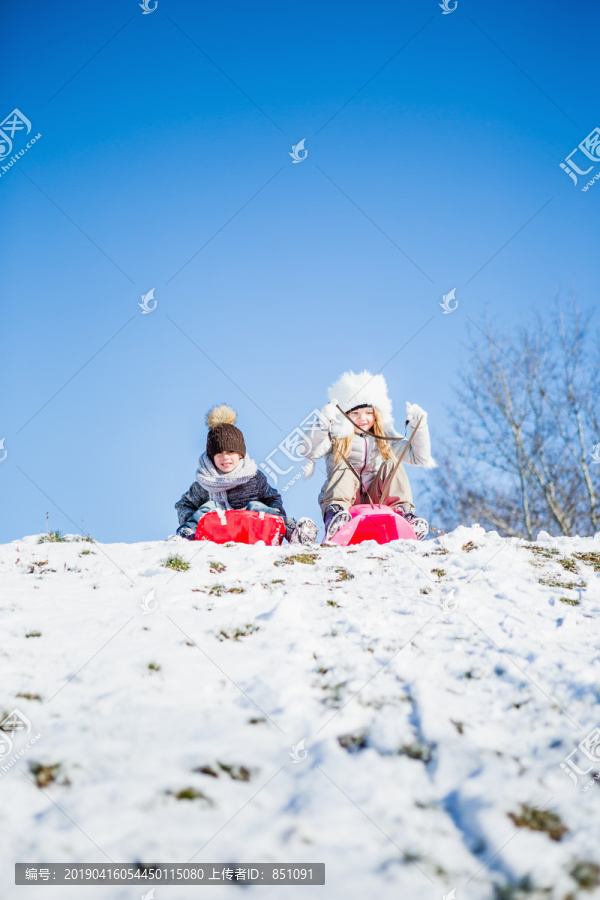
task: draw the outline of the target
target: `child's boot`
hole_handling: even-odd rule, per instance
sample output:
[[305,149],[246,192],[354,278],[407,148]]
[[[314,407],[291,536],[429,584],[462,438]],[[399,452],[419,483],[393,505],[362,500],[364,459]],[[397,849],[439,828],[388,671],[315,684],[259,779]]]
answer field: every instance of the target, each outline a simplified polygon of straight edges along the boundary
[[418,540],[422,540],[426,538],[429,532],[429,524],[424,518],[416,517],[414,513],[414,505],[409,501],[405,501],[392,507],[394,511],[403,517],[411,526]]
[[290,544],[301,544],[305,545],[314,543],[316,538],[318,529],[314,522],[309,517],[304,517],[295,522],[293,528],[287,530],[286,536]]
[[176,534],[179,536],[188,540],[195,540],[195,529],[190,527],[186,523],[178,528]]
[[423,518],[417,517],[411,512],[407,513],[403,513],[403,515],[406,520],[411,526],[418,540],[422,540],[426,538],[429,532],[429,523]]
[[339,504],[333,504],[324,511],[324,523],[326,531],[325,541],[329,540],[346,524],[352,519],[350,513]]

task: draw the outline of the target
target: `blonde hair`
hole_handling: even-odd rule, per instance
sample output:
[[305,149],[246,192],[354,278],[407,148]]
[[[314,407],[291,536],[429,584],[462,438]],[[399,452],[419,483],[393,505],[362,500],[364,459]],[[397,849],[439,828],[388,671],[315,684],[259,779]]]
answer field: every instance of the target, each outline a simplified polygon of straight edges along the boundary
[[[332,438],[332,442],[334,455],[334,463],[340,462],[343,456],[347,458],[350,452],[351,446],[355,433],[343,439]],[[373,424],[368,433],[373,434],[377,439],[379,435],[384,435],[385,431],[381,415],[378,409],[373,406],[373,413],[374,419]],[[390,441],[378,440],[379,450],[383,459],[395,459]]]

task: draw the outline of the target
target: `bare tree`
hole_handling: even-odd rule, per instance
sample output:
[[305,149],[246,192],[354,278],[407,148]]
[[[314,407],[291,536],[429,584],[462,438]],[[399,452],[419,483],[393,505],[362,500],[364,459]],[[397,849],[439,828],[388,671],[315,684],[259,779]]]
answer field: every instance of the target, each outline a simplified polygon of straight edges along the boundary
[[577,535],[593,534],[600,529],[600,467],[591,450],[600,440],[600,341],[590,328],[592,313],[582,314],[574,304],[566,313],[557,302],[555,311],[544,319],[539,313],[512,336],[497,336],[489,326],[471,338],[470,353],[452,411],[458,435],[437,458],[439,467],[434,474],[434,487],[431,491],[433,518],[446,529],[477,521],[504,534],[533,540],[541,528],[552,534]]

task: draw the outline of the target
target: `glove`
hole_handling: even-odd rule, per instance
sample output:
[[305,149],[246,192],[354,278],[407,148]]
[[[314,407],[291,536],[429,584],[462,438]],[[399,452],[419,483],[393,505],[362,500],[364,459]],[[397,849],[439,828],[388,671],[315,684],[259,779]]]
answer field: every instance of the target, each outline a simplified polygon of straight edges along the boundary
[[337,400],[334,399],[323,407],[321,411],[321,415],[330,423],[335,422],[338,418],[339,414],[339,410],[337,408]]
[[344,416],[340,412],[337,408],[337,400],[335,399],[325,405],[321,411],[321,415],[328,421],[332,437],[342,439],[351,436],[354,432],[354,428],[351,422]]
[[406,416],[411,428],[414,428],[421,417],[422,419],[420,427],[421,427],[427,424],[427,414],[421,407],[416,404],[412,404],[407,401],[406,404]]

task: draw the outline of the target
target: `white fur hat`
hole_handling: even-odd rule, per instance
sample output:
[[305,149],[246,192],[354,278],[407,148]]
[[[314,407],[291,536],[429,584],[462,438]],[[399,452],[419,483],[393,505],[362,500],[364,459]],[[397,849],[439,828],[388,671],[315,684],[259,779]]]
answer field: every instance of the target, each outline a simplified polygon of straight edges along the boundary
[[373,374],[365,370],[357,374],[352,371],[346,372],[328,389],[328,395],[330,402],[337,402],[343,411],[347,412],[357,406],[366,405],[375,407],[381,415],[386,432],[390,433],[394,428],[394,421],[392,415],[392,403],[388,395],[386,382],[384,376],[380,374]]

